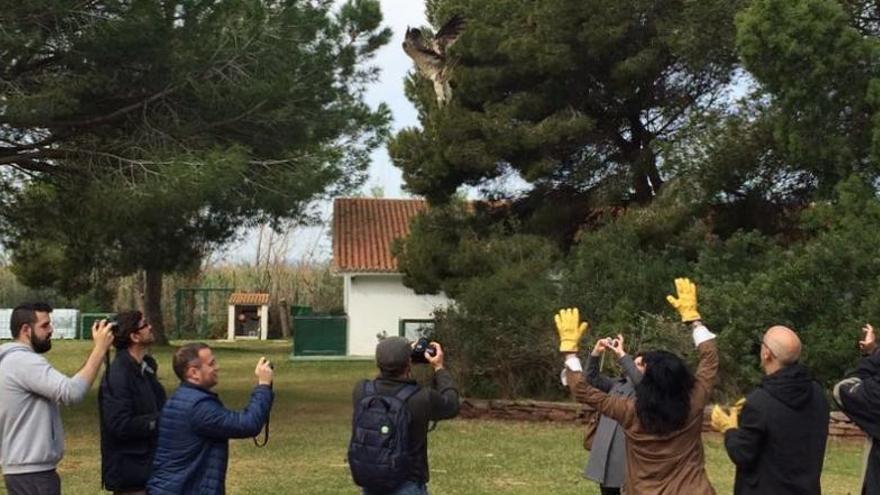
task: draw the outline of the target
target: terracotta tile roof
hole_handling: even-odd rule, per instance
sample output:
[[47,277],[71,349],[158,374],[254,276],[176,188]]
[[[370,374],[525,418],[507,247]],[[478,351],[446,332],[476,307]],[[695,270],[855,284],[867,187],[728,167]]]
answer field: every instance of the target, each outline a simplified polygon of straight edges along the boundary
[[234,293],[230,295],[228,302],[229,305],[239,305],[260,306],[269,304],[269,293]]
[[333,269],[340,272],[368,272],[393,273],[398,271],[397,261],[391,254],[391,244],[396,239],[408,235],[410,221],[416,214],[425,209],[427,204],[424,200],[410,199],[338,198],[334,200],[333,223]]

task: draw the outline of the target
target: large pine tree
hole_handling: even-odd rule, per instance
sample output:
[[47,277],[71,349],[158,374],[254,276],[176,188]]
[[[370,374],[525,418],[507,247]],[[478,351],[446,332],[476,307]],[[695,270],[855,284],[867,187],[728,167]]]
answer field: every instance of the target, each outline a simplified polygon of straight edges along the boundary
[[353,188],[364,181],[370,153],[384,138],[389,120],[388,108],[371,109],[363,100],[364,86],[378,74],[367,62],[390,37],[376,0],[351,0],[337,7],[330,1],[292,0],[223,0],[211,2],[188,0],[129,0],[86,2],[44,0],[3,3],[0,16],[0,171],[2,234],[19,276],[30,285],[54,285],[72,294],[87,290],[102,277],[145,271],[145,309],[156,330],[163,332],[160,303],[162,273],[190,266],[214,244],[225,242],[243,225],[285,218],[304,218],[310,201]]
[[[495,206],[478,223],[506,222],[511,229],[548,238],[565,249],[569,247],[593,208],[651,203],[669,177],[664,168],[663,147],[679,138],[693,120],[723,104],[738,66],[734,48],[734,15],[743,2],[724,0],[687,1],[601,0],[492,1],[429,0],[428,17],[436,29],[457,13],[468,19],[466,29],[451,51],[453,97],[450,103],[438,107],[430,82],[415,73],[406,82],[406,93],[419,110],[420,128],[406,128],[393,137],[388,147],[395,165],[402,169],[407,190],[424,195],[435,205],[447,203],[463,185],[478,188]],[[436,213],[436,218],[416,225],[400,255],[410,283],[419,280],[419,290],[437,290],[437,279],[447,277],[449,253],[456,249],[456,239],[442,233],[441,223],[459,216]],[[512,175],[523,179],[525,187],[511,195],[495,186],[495,179]],[[446,224],[449,231],[460,230],[461,225]]]

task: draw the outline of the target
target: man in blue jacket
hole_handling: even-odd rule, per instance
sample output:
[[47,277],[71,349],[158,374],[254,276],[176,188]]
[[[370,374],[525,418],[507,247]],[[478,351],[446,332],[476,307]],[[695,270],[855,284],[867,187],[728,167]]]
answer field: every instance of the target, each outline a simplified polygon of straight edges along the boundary
[[245,409],[236,412],[226,409],[212,389],[218,382],[219,367],[210,347],[202,342],[182,346],[173,357],[173,370],[182,383],[165,405],[160,416],[158,445],[153,464],[153,471],[147,485],[149,495],[210,494],[224,494],[226,472],[228,461],[228,439],[253,437],[258,434],[268,419],[273,399],[272,385],[273,371],[270,362],[264,357],[260,358],[255,371],[258,382]]

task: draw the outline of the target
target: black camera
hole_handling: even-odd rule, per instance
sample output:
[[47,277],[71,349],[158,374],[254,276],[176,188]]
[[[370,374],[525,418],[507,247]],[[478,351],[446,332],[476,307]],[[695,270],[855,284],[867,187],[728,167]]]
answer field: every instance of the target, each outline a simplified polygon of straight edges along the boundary
[[106,317],[106,321],[110,328],[110,330],[113,335],[118,337],[119,328],[119,323],[117,320],[117,315],[114,315],[107,318]]
[[430,344],[427,338],[422,337],[417,341],[412,350],[411,357],[411,361],[414,363],[427,363],[428,361],[425,357],[425,353],[433,357],[436,356],[436,347]]

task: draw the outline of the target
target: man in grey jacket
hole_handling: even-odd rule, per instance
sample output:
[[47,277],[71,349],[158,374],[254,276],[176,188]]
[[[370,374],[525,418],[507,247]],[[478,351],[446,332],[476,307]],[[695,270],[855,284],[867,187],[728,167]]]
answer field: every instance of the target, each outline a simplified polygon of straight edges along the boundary
[[94,347],[85,364],[73,377],[68,377],[53,368],[43,355],[50,349],[53,328],[50,316],[52,308],[46,303],[21,304],[13,310],[11,317],[11,332],[14,342],[0,346],[0,462],[8,495],[59,495],[61,490],[56,468],[63,455],[64,439],[59,404],[71,405],[83,400],[97,375],[103,358],[113,340],[110,323],[102,321],[92,327]]

